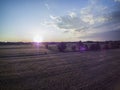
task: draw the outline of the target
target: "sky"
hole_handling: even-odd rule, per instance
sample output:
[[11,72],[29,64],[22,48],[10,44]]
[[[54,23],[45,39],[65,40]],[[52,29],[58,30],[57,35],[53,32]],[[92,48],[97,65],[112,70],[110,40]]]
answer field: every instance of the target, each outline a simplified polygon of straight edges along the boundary
[[120,0],[0,0],[0,41],[19,42],[30,42],[37,41],[52,42],[73,41],[81,41],[79,40],[86,41],[101,41],[116,40],[120,40]]

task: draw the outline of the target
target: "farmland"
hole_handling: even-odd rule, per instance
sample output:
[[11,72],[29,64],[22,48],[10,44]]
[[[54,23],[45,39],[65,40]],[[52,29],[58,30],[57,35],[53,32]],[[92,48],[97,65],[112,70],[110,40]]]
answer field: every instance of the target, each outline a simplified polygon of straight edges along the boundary
[[46,49],[43,45],[39,46],[29,45],[7,45],[5,46],[0,46],[0,90],[120,90],[119,84],[120,82],[120,49],[103,50],[99,51],[95,51],[75,52],[59,52],[55,49],[55,45],[51,50]]

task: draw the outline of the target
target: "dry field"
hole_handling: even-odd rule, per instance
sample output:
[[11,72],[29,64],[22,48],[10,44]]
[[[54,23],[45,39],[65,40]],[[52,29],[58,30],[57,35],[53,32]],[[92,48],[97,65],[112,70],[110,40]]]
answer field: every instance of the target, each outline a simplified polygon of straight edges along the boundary
[[[107,50],[101,51],[97,51],[77,52],[70,52],[60,53],[56,51],[53,50],[53,51],[45,49],[42,45],[40,47],[36,46],[26,45],[22,45],[14,46],[16,45],[12,45],[8,46],[0,46],[0,90],[120,90],[119,84],[120,82],[120,49]],[[44,53],[47,52],[47,54]]]

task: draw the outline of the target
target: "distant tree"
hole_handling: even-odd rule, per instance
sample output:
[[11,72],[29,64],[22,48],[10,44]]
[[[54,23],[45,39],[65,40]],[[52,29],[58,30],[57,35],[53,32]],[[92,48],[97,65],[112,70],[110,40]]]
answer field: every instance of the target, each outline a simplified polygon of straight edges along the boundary
[[98,41],[95,45],[95,50],[100,50],[101,48],[100,43]]
[[48,43],[45,43],[45,48],[48,49],[49,48]]
[[76,51],[76,46],[74,45],[71,47],[72,51]]
[[119,42],[115,41],[114,41],[111,43],[112,49],[118,49],[119,47]]
[[77,45],[80,51],[83,49],[84,43],[83,45],[82,41],[79,41]]
[[60,52],[64,52],[67,46],[66,47],[66,43],[62,42],[58,44],[57,47]]
[[80,42],[79,40],[78,45],[79,46],[83,46],[84,45],[81,40]]
[[86,43],[84,46],[86,51],[89,50],[88,45]]
[[89,50],[94,50],[94,51],[102,49],[101,48],[101,47],[99,43],[98,42],[94,44],[92,44],[90,45]]
[[95,44],[91,44],[89,48],[89,50],[94,50]]
[[106,43],[103,47],[104,51],[105,50],[109,49],[109,45],[107,44]]

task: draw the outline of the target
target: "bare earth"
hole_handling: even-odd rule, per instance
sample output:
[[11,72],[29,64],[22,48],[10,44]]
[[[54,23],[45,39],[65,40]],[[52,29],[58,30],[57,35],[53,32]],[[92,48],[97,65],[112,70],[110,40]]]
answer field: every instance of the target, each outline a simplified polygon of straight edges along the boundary
[[78,52],[59,53],[55,53],[41,54],[40,53],[37,49],[35,50],[24,49],[24,52],[22,51],[23,49],[18,48],[13,49],[7,48],[5,48],[0,49],[0,90],[120,90],[120,49],[109,50],[105,51],[98,51]]

